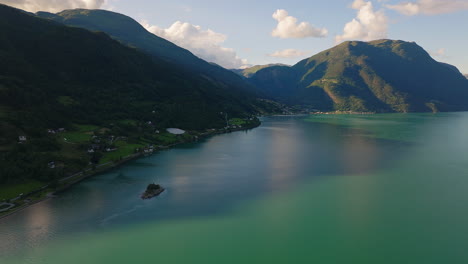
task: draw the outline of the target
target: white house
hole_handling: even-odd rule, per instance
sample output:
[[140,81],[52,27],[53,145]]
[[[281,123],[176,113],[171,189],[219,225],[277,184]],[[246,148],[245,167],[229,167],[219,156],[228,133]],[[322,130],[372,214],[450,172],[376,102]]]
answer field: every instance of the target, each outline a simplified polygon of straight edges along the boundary
[[55,162],[51,161],[53,162],[49,162],[48,165],[48,167],[51,169],[55,169],[56,167]]

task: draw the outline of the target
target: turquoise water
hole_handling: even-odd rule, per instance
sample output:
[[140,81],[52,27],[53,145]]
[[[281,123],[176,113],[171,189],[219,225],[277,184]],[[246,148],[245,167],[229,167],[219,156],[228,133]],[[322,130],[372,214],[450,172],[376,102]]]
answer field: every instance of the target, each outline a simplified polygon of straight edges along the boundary
[[[33,206],[0,221],[0,264],[25,263],[237,263],[468,263],[468,113],[433,114],[350,115],[295,117],[274,117],[265,119],[262,126],[254,130],[216,136],[194,144],[189,144],[129,163],[117,169],[90,179],[53,199]],[[168,189],[160,197],[146,201],[139,200],[139,195],[151,181],[159,183]]]

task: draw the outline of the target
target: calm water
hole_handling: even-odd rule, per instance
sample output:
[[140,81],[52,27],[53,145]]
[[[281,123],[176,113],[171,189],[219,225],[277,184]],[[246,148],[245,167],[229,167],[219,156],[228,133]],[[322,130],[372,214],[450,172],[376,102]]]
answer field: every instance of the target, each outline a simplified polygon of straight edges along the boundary
[[[123,263],[324,263],[425,263],[468,263],[468,113],[447,113],[443,114],[402,114],[359,116],[274,117],[265,119],[262,126],[251,131],[216,136],[195,144],[189,144],[129,163],[108,173],[89,179],[56,198],[36,205],[0,221],[0,263],[88,264]],[[139,200],[139,195],[151,181],[160,183],[168,189],[158,198],[146,201]]]

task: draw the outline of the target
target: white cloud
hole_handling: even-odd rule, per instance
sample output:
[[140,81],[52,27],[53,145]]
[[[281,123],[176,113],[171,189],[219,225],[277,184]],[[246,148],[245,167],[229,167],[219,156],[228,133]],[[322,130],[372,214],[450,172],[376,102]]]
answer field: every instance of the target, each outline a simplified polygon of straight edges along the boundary
[[21,9],[31,12],[46,11],[55,13],[67,9],[81,8],[92,9],[97,9],[102,7],[106,4],[106,0],[0,0],[0,4],[1,3]]
[[441,48],[435,51],[431,51],[430,53],[432,57],[433,55],[433,57],[443,59],[447,57],[446,54],[446,50],[445,48]]
[[223,47],[222,44],[226,41],[227,36],[223,34],[215,32],[209,29],[205,30],[199,26],[177,21],[168,28],[164,29],[144,22],[142,24],[147,30],[156,35],[166,39],[190,51],[204,60],[218,64],[226,68],[238,68],[248,63],[247,60],[239,58],[235,50],[230,48]]
[[326,37],[328,33],[328,30],[324,28],[317,28],[307,22],[298,23],[297,18],[288,15],[287,11],[282,9],[278,9],[272,16],[278,23],[276,27],[271,34],[273,37],[277,37],[285,39],[288,38],[296,38],[319,37]]
[[356,18],[346,24],[342,35],[338,35],[335,39],[337,43],[347,40],[363,40],[368,41],[387,37],[388,23],[388,19],[383,10],[375,11],[374,10],[372,2],[368,2],[361,0],[355,0],[351,7],[359,11]]
[[387,8],[392,9],[402,14],[409,16],[415,15],[419,13],[420,11],[419,7],[417,4],[406,2],[408,3],[402,3],[395,5],[386,5]]
[[461,10],[468,9],[468,0],[419,0],[415,2],[404,2],[394,5],[386,5],[387,8],[394,10],[400,13],[405,15],[410,16],[421,14],[428,15],[434,15],[446,13],[450,13],[455,12]]
[[305,56],[307,54],[306,52],[294,49],[284,49],[286,50],[276,51],[273,53],[266,55],[270,57],[283,58],[293,58]]
[[366,1],[362,0],[356,0],[351,4],[351,8],[354,9],[358,10],[365,6],[367,3]]

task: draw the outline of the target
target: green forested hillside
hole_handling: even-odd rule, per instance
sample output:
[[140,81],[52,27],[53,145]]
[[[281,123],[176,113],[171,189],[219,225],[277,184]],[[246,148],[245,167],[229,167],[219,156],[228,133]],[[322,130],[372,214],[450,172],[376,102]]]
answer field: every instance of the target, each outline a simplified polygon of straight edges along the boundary
[[[209,79],[161,59],[149,56],[139,50],[124,45],[101,32],[93,32],[44,19],[0,4],[0,183],[20,181],[33,178],[39,181],[50,181],[55,177],[84,168],[90,161],[98,164],[113,157],[118,159],[120,155],[100,152],[105,148],[122,150],[121,156],[144,144],[162,144],[173,140],[172,136],[162,133],[166,127],[177,127],[188,130],[225,127],[227,117],[247,117],[257,112],[261,103],[250,95],[224,87]],[[100,142],[99,149],[91,155],[87,152],[93,140]],[[50,161],[55,161],[63,170],[50,170]],[[49,130],[57,131],[62,128],[60,133],[50,133]],[[125,141],[117,141],[117,136]]]
[[125,44],[139,49],[149,54],[158,59],[173,63],[187,70],[200,75],[208,79],[219,87],[232,90],[232,92],[239,91],[255,94],[255,90],[245,81],[234,73],[219,66],[205,61],[197,57],[187,50],[180,47],[172,43],[149,32],[135,20],[125,15],[109,11],[103,10],[74,9],[72,10],[67,10],[54,14],[44,12],[40,12],[36,15],[72,26],[85,28],[94,31],[102,31]]
[[309,105],[319,110],[364,111],[386,112],[435,111],[441,111],[464,110],[468,109],[468,82],[455,67],[447,64],[440,63],[431,58],[427,52],[415,43],[390,40],[380,40],[369,42],[345,42],[339,45],[300,62],[290,68],[286,67],[270,67],[259,71],[249,79],[259,89],[268,94],[273,98],[294,104],[302,104]]

